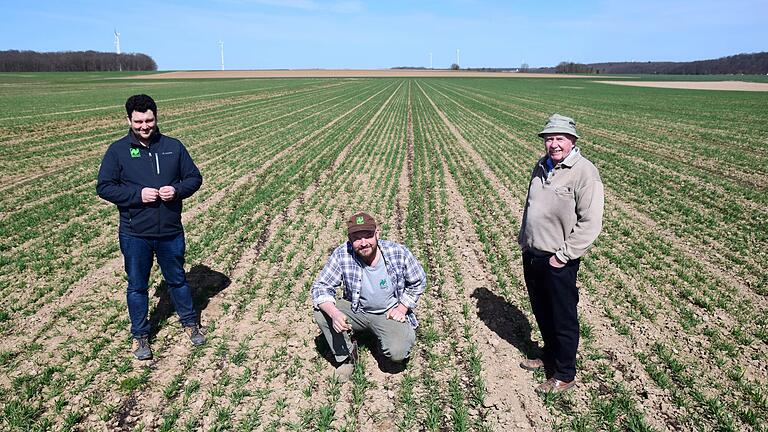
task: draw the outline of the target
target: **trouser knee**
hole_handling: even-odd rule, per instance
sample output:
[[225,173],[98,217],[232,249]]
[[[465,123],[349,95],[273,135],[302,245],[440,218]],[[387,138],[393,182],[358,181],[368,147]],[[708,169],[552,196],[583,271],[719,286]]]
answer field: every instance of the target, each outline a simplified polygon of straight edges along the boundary
[[415,335],[413,336],[406,337],[396,340],[382,341],[382,354],[390,360],[394,362],[401,362],[408,358],[415,341]]

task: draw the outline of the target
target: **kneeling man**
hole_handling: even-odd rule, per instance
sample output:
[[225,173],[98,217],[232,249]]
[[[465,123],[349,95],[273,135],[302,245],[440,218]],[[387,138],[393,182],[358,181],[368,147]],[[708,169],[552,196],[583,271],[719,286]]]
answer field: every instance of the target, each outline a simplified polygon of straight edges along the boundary
[[[380,233],[373,217],[365,213],[356,213],[347,222],[349,240],[334,250],[311,288],[315,320],[325,337],[338,364],[336,372],[340,379],[347,380],[351,375],[356,357],[356,345],[351,341],[350,332],[371,332],[378,339],[382,354],[392,362],[400,363],[407,359],[415,340],[415,329],[418,324],[413,310],[426,285],[426,275],[421,265],[406,246],[379,238]],[[337,301],[336,290],[344,283],[343,298]]]

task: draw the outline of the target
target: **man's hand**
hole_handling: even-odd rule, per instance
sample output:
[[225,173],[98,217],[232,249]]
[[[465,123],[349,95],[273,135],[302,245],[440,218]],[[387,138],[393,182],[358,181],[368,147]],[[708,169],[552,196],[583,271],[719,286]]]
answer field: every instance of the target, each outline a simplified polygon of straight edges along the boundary
[[164,186],[159,189],[159,197],[164,201],[169,201],[173,200],[176,194],[176,189],[172,186]]
[[408,311],[407,307],[399,303],[397,306],[393,307],[387,311],[386,315],[387,319],[392,319],[399,322],[406,322],[406,314]]
[[334,303],[329,301],[319,304],[318,307],[325,315],[331,318],[332,322],[332,327],[336,332],[341,333],[345,331],[352,331],[352,326],[347,321],[347,316],[341,311],[336,307]]
[[337,309],[336,313],[332,317],[332,325],[335,331],[339,333],[346,331],[352,331],[352,326],[347,322],[347,318],[344,313]]
[[549,264],[554,268],[561,268],[565,266],[565,263],[561,263],[556,257],[556,255],[552,255],[549,260]]
[[160,195],[160,191],[158,189],[146,187],[141,190],[141,197],[143,203],[150,203],[156,201]]

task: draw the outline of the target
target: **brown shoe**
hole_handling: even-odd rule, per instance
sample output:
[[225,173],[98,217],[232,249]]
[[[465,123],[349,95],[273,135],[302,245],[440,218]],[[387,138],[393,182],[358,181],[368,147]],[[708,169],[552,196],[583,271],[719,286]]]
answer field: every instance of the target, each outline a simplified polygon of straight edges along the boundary
[[334,372],[334,376],[338,379],[341,384],[350,380],[353,374],[354,370],[354,365],[349,361],[345,361],[345,362],[336,367]]
[[554,378],[551,378],[546,381],[538,386],[535,390],[537,394],[542,395],[549,393],[561,393],[566,391],[570,389],[575,386],[575,380],[568,382],[561,381]]
[[359,361],[358,344],[356,340],[352,340],[352,346],[350,350],[349,359],[352,364],[356,364]]
[[520,362],[520,367],[526,370],[531,371],[535,371],[544,369],[544,363],[542,359],[538,358],[534,359],[525,359]]

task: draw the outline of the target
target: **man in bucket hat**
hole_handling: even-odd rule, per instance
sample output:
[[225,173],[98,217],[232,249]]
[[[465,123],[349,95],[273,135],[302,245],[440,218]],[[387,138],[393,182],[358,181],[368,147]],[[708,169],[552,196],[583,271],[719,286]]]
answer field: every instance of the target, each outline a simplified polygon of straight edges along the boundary
[[535,390],[540,394],[565,391],[575,386],[576,356],[579,339],[579,326],[577,314],[578,292],[576,281],[580,260],[601,232],[604,201],[603,185],[597,168],[581,154],[576,142],[579,137],[574,119],[553,113],[539,135],[544,141],[545,154],[536,164],[532,173],[518,241],[522,249],[524,276],[533,312],[542,335],[544,345],[541,357],[522,361],[521,367],[528,370],[545,369],[548,379]]
[[[379,238],[380,232],[373,217],[361,212],[351,216],[347,222],[348,241],[336,248],[332,253],[311,288],[315,319],[329,345],[337,363],[336,374],[342,381],[348,380],[353,371],[353,364],[357,357],[356,344],[350,339],[350,332],[370,332],[377,338],[381,352],[385,358],[394,363],[402,364],[408,357],[415,340],[415,329],[418,324],[413,310],[426,285],[426,275],[421,265],[406,246]],[[343,299],[336,299],[336,290],[343,284]]]

